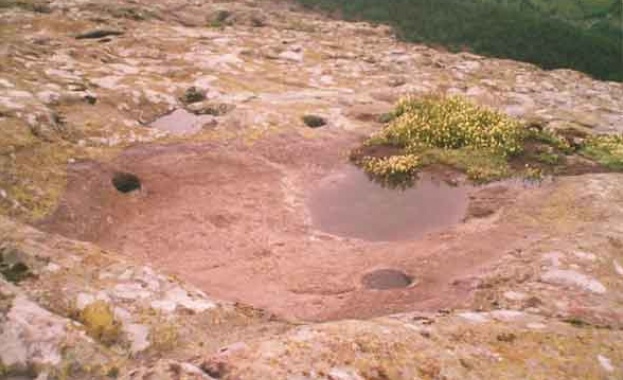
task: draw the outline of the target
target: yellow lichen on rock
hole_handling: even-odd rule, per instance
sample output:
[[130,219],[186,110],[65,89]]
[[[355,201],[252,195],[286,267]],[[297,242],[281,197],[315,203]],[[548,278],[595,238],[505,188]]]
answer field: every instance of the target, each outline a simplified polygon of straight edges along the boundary
[[115,320],[113,309],[110,304],[100,300],[98,300],[86,306],[79,314],[78,319],[82,322],[86,329],[86,332],[92,337],[106,345],[111,345],[119,342],[122,334],[121,327],[121,323]]

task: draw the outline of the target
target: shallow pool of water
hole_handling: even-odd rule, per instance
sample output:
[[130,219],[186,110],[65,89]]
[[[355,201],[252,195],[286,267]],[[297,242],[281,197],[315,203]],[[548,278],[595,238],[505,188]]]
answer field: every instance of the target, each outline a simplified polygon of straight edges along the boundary
[[370,180],[362,170],[350,164],[343,169],[323,179],[311,193],[308,203],[312,218],[313,225],[320,230],[335,235],[374,241],[404,240],[417,238],[427,233],[443,229],[461,222],[467,211],[469,186],[451,186],[442,181],[435,180],[431,175],[422,175],[413,187],[403,190],[386,188]]

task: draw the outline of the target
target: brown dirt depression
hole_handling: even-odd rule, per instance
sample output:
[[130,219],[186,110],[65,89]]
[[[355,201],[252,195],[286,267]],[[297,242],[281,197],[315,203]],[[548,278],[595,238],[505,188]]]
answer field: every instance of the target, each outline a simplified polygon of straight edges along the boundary
[[[425,182],[421,190],[410,190],[392,199],[391,190],[375,190],[376,184],[362,182],[355,168],[345,167],[344,160],[328,152],[336,148],[317,141],[295,149],[282,149],[283,145],[269,143],[250,152],[244,149],[236,151],[208,144],[153,145],[129,149],[109,163],[84,162],[71,165],[66,193],[57,211],[39,224],[42,228],[71,237],[94,242],[105,248],[117,250],[142,262],[149,262],[194,284],[213,297],[245,303],[267,309],[282,317],[309,320],[326,320],[344,318],[363,318],[407,310],[457,307],[468,301],[480,273],[499,256],[530,238],[530,231],[517,225],[509,226],[499,221],[494,206],[487,218],[461,222],[467,211],[468,194],[481,203],[492,197],[477,198],[478,193],[488,189],[460,187],[453,189],[435,182]],[[367,286],[369,272],[395,270],[416,281],[409,286]],[[503,192],[505,204],[518,197],[518,191],[512,188]],[[548,190],[537,188],[521,193],[528,203],[538,198],[529,195]],[[351,178],[343,188],[332,190],[336,178]],[[128,181],[120,192],[114,181],[121,174]]]

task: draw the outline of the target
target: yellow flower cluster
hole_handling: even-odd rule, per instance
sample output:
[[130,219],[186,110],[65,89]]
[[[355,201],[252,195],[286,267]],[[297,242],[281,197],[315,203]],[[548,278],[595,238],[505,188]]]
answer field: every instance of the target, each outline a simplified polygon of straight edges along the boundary
[[375,138],[375,142],[380,140],[384,143],[402,147],[409,151],[415,152],[423,148],[457,149],[467,147],[493,149],[505,156],[515,154],[522,150],[523,131],[519,122],[499,112],[478,106],[460,97],[450,97],[428,96],[423,98],[406,97],[400,100],[394,113],[395,119]]
[[420,163],[420,162],[417,156],[410,154],[399,155],[382,158],[366,158],[363,162],[363,166],[365,171],[375,176],[384,177],[389,177],[414,173]]

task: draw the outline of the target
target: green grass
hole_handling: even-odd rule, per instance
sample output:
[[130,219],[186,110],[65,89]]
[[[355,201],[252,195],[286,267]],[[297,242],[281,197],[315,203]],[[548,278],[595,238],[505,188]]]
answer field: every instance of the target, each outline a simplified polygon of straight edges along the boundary
[[620,0],[563,0],[557,1],[531,0],[307,0],[298,0],[302,5],[337,14],[348,20],[364,20],[392,25],[400,37],[408,41],[444,46],[452,51],[467,50],[480,54],[534,63],[546,69],[568,68],[584,72],[598,79],[623,81],[623,68],[621,6]]
[[619,171],[623,170],[623,136],[619,135],[613,135],[611,136],[594,136],[588,139],[580,150],[581,154],[593,160],[610,169]]

